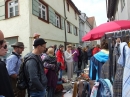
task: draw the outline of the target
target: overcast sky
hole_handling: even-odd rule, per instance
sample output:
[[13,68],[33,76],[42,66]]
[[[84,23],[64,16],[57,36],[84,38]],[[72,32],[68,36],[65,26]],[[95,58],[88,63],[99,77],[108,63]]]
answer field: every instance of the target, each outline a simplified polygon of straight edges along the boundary
[[81,10],[81,12],[86,13],[86,14],[88,17],[95,16],[96,20],[96,22],[97,26],[103,23],[107,22],[106,9],[106,0],[72,0],[79,10]]

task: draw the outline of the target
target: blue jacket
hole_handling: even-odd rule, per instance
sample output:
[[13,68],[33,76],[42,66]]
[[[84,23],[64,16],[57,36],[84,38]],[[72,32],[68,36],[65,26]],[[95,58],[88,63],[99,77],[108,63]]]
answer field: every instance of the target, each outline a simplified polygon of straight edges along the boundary
[[89,76],[91,80],[98,80],[100,77],[101,73],[101,69],[104,63],[108,60],[109,56],[110,55],[106,53],[101,50],[101,51],[96,54],[92,57],[91,56],[90,63],[89,72]]
[[97,95],[97,97],[113,97],[110,89],[107,82],[103,79],[99,79],[98,81],[100,84],[98,88]]

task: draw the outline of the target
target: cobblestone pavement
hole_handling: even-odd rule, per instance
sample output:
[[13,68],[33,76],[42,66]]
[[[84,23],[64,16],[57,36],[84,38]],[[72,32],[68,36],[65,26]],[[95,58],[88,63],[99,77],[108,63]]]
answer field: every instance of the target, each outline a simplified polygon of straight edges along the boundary
[[[72,84],[70,83],[65,83],[63,84],[64,90],[70,91],[68,90],[72,89]],[[63,97],[64,92],[63,94],[63,92],[59,92],[55,94],[55,97]],[[67,74],[64,70],[63,73],[63,78],[67,79]],[[75,79],[77,75],[74,73],[73,77],[73,81]],[[83,66],[82,64],[82,68],[83,70]],[[28,97],[27,95],[26,97]]]
[[[64,90],[65,90],[69,91],[72,87],[72,84],[70,83],[65,83],[63,84]],[[59,92],[55,94],[55,97],[62,97],[64,93],[63,92]],[[65,73],[64,72],[63,78],[67,78],[67,74]],[[77,74],[74,74],[73,79],[75,79],[76,75]]]
[[[63,84],[64,90],[65,90],[69,91],[72,87],[72,84],[70,83],[65,83]],[[55,94],[55,97],[62,97],[64,93],[63,92],[59,92]],[[63,72],[63,78],[67,79],[67,73],[65,72]],[[76,75],[77,74],[74,74],[73,79],[75,79]],[[26,96],[27,97],[28,97],[27,93]]]

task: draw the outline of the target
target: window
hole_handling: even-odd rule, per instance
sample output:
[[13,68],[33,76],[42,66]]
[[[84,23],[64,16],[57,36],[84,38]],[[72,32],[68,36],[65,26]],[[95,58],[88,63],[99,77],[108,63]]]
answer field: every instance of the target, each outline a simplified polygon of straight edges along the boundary
[[75,18],[77,21],[77,15],[75,10]]
[[39,4],[39,17],[42,19],[47,21],[47,7],[44,5],[40,3]]
[[67,3],[67,9],[69,12],[69,3]]
[[125,0],[121,0],[121,11],[122,11],[125,5]]
[[77,29],[78,28],[74,26],[74,35],[78,36]]
[[70,33],[70,24],[71,23],[67,22],[67,32]]
[[55,17],[56,22],[56,26],[60,28],[61,27],[60,20],[60,16],[56,14]]
[[18,4],[18,0],[14,0],[9,2],[8,3],[8,18],[13,17],[19,15]]
[[[32,14],[38,17],[38,19],[39,19],[44,22],[49,23],[49,14],[47,13],[49,13],[48,9],[48,5],[42,0],[32,0]],[[55,22],[55,21],[54,20],[54,22]]]

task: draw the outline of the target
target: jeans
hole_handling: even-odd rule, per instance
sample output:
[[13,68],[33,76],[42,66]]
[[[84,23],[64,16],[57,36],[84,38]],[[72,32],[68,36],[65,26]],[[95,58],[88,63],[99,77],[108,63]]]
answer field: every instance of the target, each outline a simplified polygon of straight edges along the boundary
[[45,88],[43,91],[31,92],[30,93],[30,97],[45,97],[46,93],[46,92]]
[[62,79],[62,72],[63,72],[60,68],[59,73],[59,78]]

